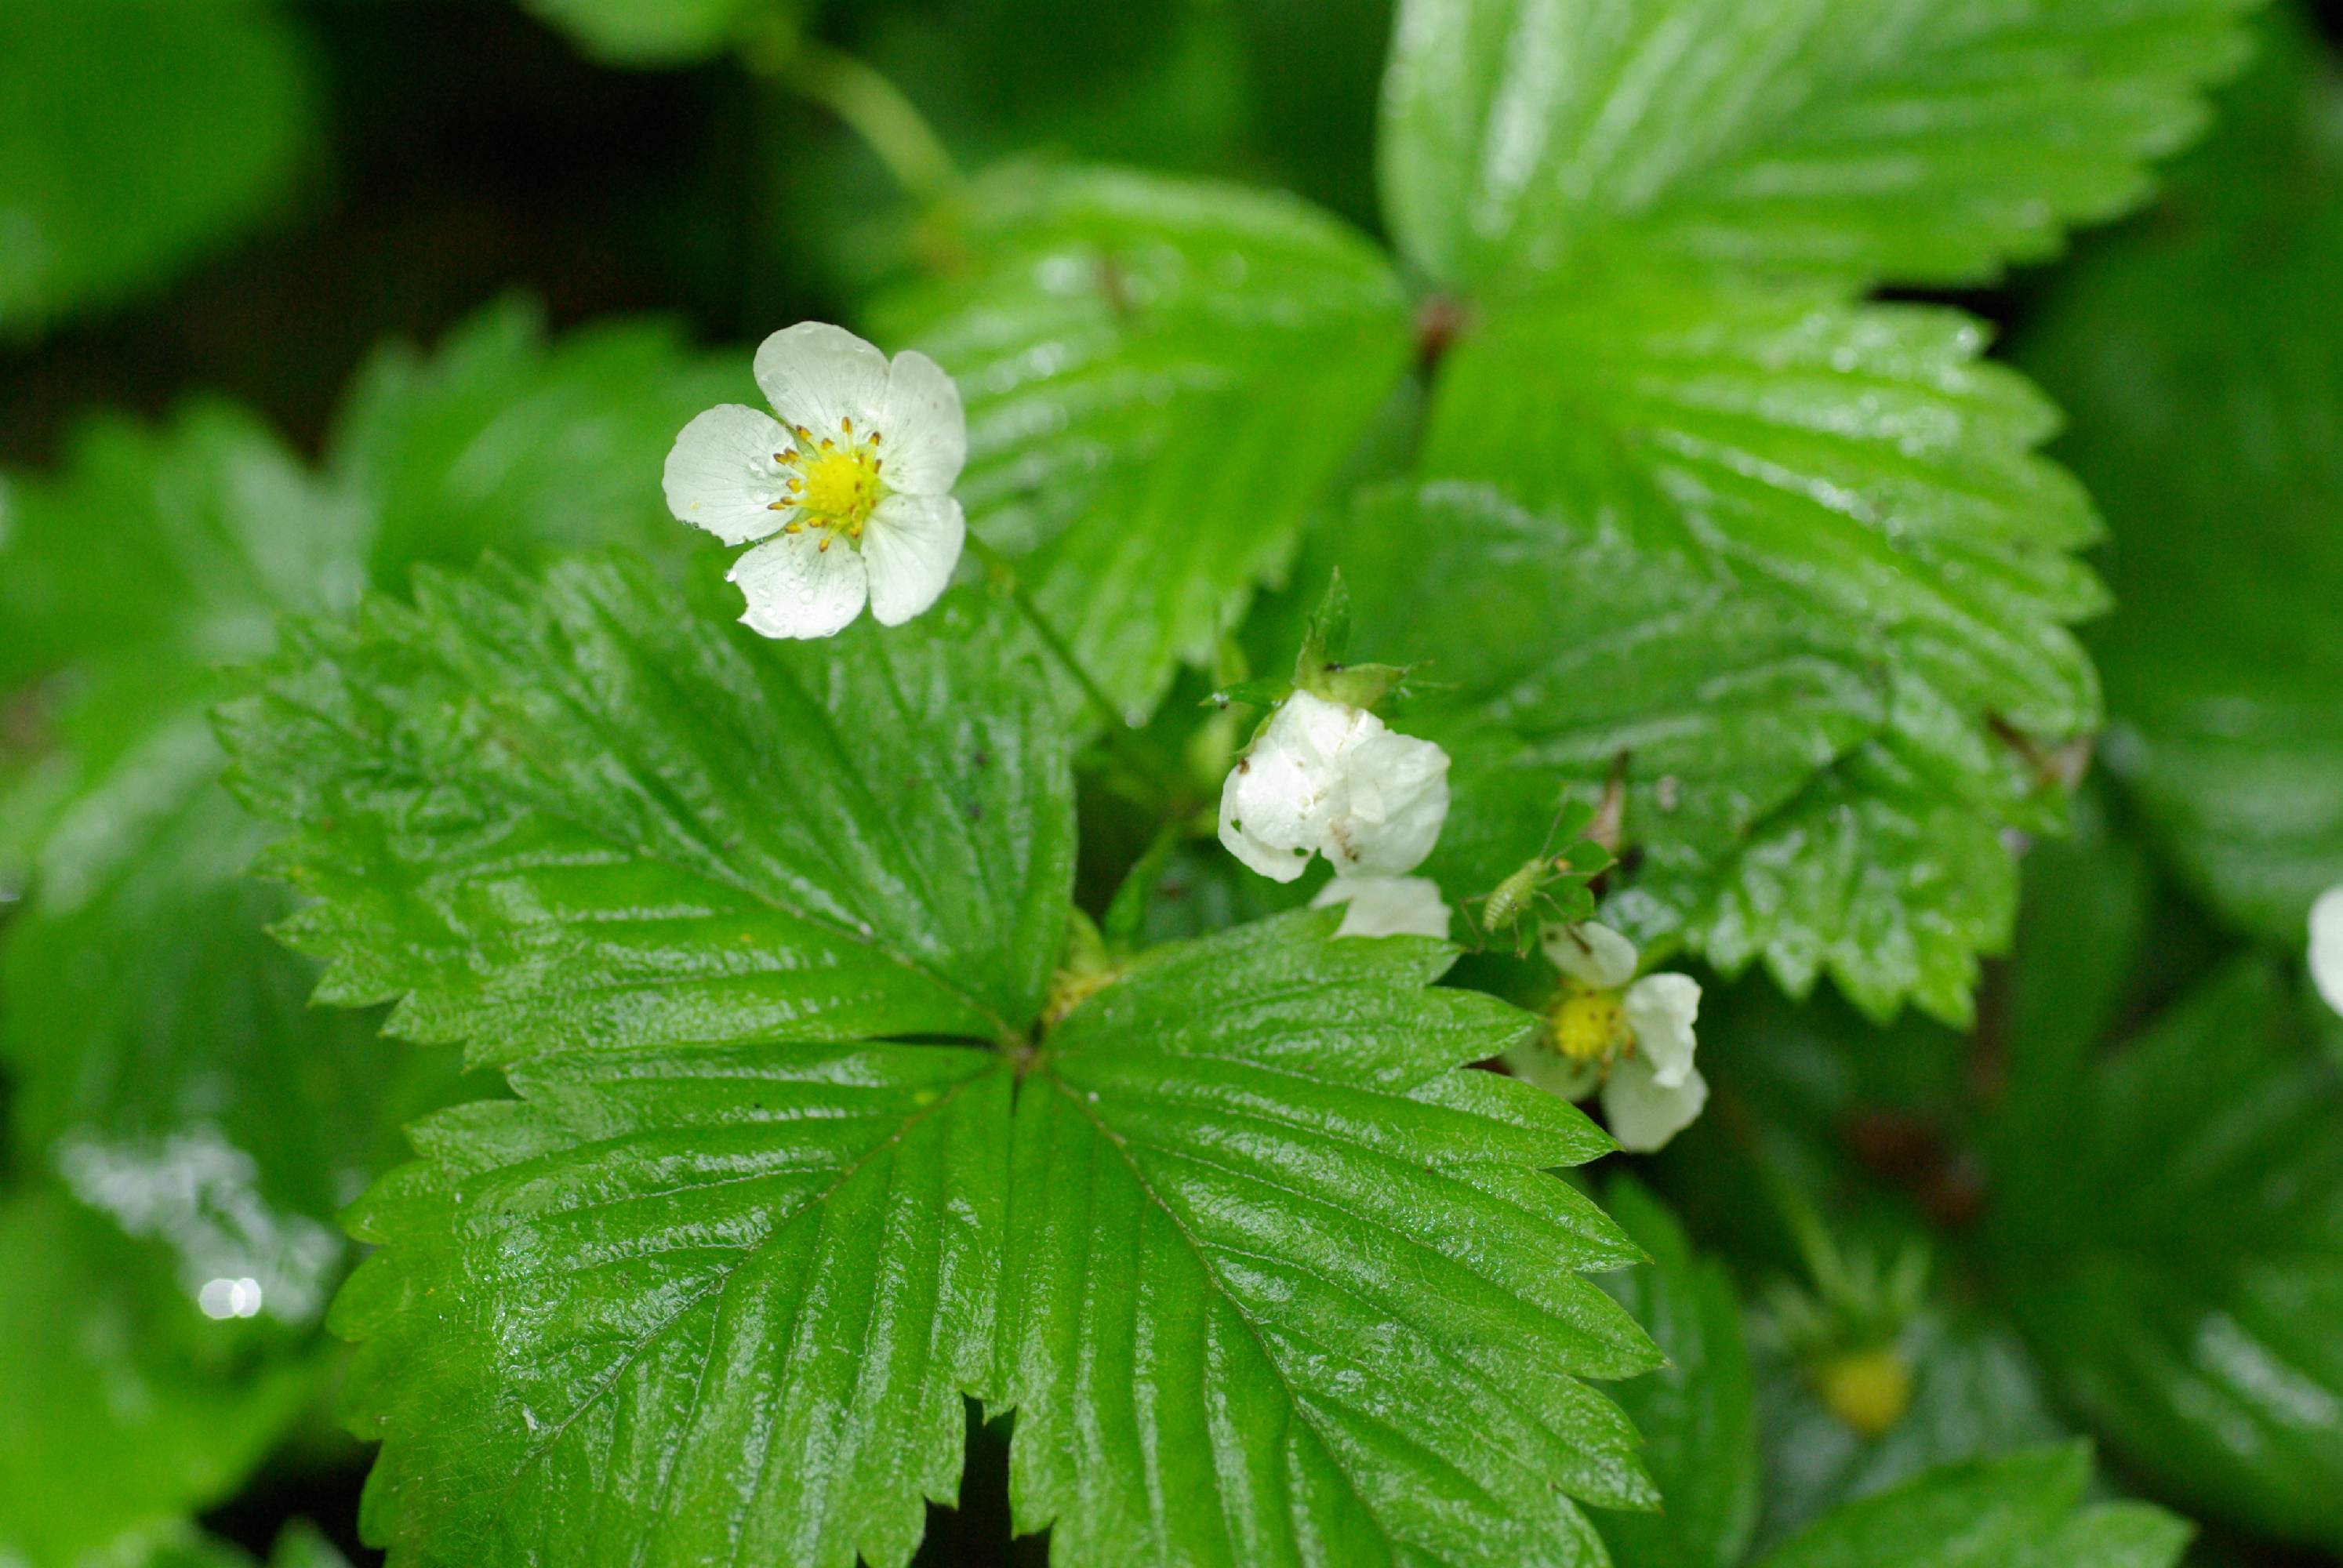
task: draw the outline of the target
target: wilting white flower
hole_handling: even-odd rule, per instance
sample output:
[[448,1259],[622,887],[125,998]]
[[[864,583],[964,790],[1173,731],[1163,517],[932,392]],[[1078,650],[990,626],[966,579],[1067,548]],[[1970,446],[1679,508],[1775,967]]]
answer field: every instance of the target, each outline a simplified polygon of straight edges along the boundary
[[1634,979],[1640,958],[1634,944],[1622,934],[1593,921],[1573,926],[1549,926],[1543,933],[1544,949],[1565,979],[1536,1036],[1508,1052],[1506,1060],[1517,1074],[1568,1100],[1578,1101],[1598,1091],[1612,1134],[1623,1148],[1636,1152],[1656,1151],[1700,1115],[1707,1099],[1708,1088],[1694,1063],[1700,986],[1684,974],[1664,973]]
[[966,521],[950,492],[966,460],[965,419],[956,385],[931,359],[912,350],[890,360],[875,347],[833,325],[808,322],[774,333],[757,350],[753,374],[780,419],[734,404],[699,415],[681,431],[667,461],[663,487],[673,515],[733,545],[765,540],[738,560],[728,576],[748,597],[742,621],[768,638],[816,638],[835,635],[868,604],[880,623],[897,625],[928,609],[947,586],[964,545]]
[[1392,732],[1374,714],[1296,690],[1281,704],[1266,729],[1227,777],[1221,803],[1219,835],[1223,845],[1249,868],[1283,883],[1297,879],[1314,854],[1324,853],[1341,877],[1400,878],[1421,863],[1435,845],[1449,807],[1448,757],[1436,744]]
[[1337,877],[1311,900],[1312,909],[1343,905],[1346,910],[1336,937],[1377,937],[1406,935],[1447,939],[1450,930],[1450,910],[1434,881],[1423,877]]
[[2309,920],[2308,961],[2311,976],[2323,1000],[2339,1013],[2343,1013],[2343,886],[2328,890],[2314,903]]

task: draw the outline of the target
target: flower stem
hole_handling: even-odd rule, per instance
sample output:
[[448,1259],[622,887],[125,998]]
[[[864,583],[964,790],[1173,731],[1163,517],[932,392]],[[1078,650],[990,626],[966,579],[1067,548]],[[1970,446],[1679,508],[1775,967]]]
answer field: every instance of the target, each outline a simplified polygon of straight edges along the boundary
[[1177,772],[1170,763],[1152,757],[1138,740],[1121,709],[1028,594],[1017,577],[1012,562],[971,531],[966,537],[966,549],[987,566],[994,582],[1023,617],[1038,639],[1072,678],[1104,721],[1106,742],[1141,783],[1161,795],[1169,795],[1176,786]]
[[830,110],[864,141],[907,194],[922,204],[933,203],[959,182],[960,175],[947,149],[913,103],[890,80],[861,59],[777,25],[747,38],[741,56],[751,70],[780,82],[803,97]]

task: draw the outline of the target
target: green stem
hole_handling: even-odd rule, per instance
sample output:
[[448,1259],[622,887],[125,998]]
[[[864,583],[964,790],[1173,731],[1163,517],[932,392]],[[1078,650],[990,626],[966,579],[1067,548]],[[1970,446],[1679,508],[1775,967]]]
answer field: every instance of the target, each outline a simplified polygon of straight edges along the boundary
[[858,57],[791,32],[777,22],[770,29],[751,35],[744,45],[741,55],[751,70],[779,81],[800,95],[829,109],[865,142],[908,195],[923,205],[933,203],[957,185],[960,176],[949,152],[916,106],[891,81]]
[[1107,743],[1138,780],[1160,795],[1169,795],[1168,785],[1178,777],[1169,762],[1154,758],[1139,743],[1122,712],[1028,594],[1018,578],[1012,562],[971,531],[966,537],[966,549],[987,566],[994,582],[1023,617],[1036,637],[1072,678],[1103,719]]

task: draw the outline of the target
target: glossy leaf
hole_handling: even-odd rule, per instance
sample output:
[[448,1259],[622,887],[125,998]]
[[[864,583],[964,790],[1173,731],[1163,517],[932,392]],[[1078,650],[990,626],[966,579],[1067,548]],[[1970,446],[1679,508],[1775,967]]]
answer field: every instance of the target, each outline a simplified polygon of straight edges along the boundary
[[1649,1339],[1580,1272],[1617,1267],[1637,1255],[1626,1236],[1545,1168],[1593,1159],[1608,1141],[1574,1110],[1511,1079],[1454,1070],[1509,1045],[1528,1020],[1492,998],[1423,987],[1446,967],[1452,950],[1415,939],[1328,940],[1332,914],[1303,912],[1159,950],[1075,1011],[1049,1040],[1016,1105],[1001,1392],[1017,1410],[1010,1487],[1019,1529],[1051,1528],[1051,1560],[1061,1568],[1145,1559],[1210,1563],[1396,1561],[1468,1563],[1601,1563],[1603,1550],[1573,1498],[1612,1507],[1654,1503],[1625,1417],[1578,1378],[1631,1376],[1657,1363]]
[[2019,377],[1981,359],[1986,337],[1976,322],[1951,311],[1909,307],[1849,307],[1815,293],[1673,286],[1664,280],[1622,282],[1492,317],[1444,361],[1423,461],[1427,474],[1498,483],[1528,504],[1777,588],[1815,613],[1876,631],[1899,678],[1921,682],[1975,722],[1988,711],[2025,734],[2062,739],[2089,730],[2098,715],[2096,679],[2067,624],[2105,608],[2105,591],[2073,553],[2100,535],[2088,498],[2070,477],[2035,453],[2056,423],[2049,403]]
[[310,58],[290,20],[263,0],[185,0],[167,5],[85,5],[78,0],[14,0],[0,10],[0,335],[39,328],[164,281],[174,271],[244,234],[286,204],[317,131]]
[[389,1028],[417,1040],[468,1040],[475,1061],[509,1061],[560,1043],[604,1047],[900,1034],[1002,1035],[1032,1018],[1060,942],[1071,870],[1071,777],[1034,666],[1004,651],[1004,634],[968,608],[813,645],[771,644],[668,589],[639,561],[618,557],[564,563],[539,578],[498,566],[468,578],[418,573],[416,608],[371,599],[355,628],[303,628],[223,719],[239,791],[258,813],[296,828],[268,865],[317,900],[278,928],[289,943],[330,963],[319,997],[342,1006],[397,1000]]
[[964,1442],[963,1392],[982,1392],[990,1371],[1011,1073],[993,1053],[943,1046],[753,1044],[555,1052],[508,1070],[518,1100],[464,1106],[415,1130],[423,1161],[387,1177],[357,1211],[357,1230],[385,1249],[356,1276],[336,1308],[336,1329],[362,1342],[351,1405],[360,1431],[386,1441],[365,1498],[364,1530],[404,1563],[468,1565],[739,1558],[831,1568],[905,1563],[924,1529],[923,1499],[953,1500]]
[[1665,1366],[1619,1386],[1614,1394],[1647,1443],[1644,1457],[1662,1496],[1661,1513],[1605,1515],[1600,1528],[1618,1568],[1732,1568],[1741,1562],[1758,1519],[1759,1477],[1754,1392],[1738,1294],[1722,1264],[1698,1257],[1682,1226],[1664,1206],[1632,1180],[1622,1177],[1606,1189],[1606,1202],[1620,1224],[1654,1259],[1650,1264],[1610,1277],[1605,1285],[1633,1318],[1646,1328],[1668,1360]]
[[880,314],[887,336],[918,342],[958,378],[970,419],[970,464],[957,490],[980,537],[1018,558],[1044,610],[1115,698],[1143,716],[1182,663],[1205,660],[1217,636],[1239,619],[1256,586],[1288,564],[1302,518],[1402,375],[1412,346],[1404,302],[1389,265],[1361,235],[1292,198],[1131,174],[1003,172],[981,188],[965,255],[939,278],[897,297]]
[[1763,1560],[1760,1568],[2173,1568],[2191,1533],[2184,1522],[2139,1504],[2080,1506],[2090,1475],[2088,1451],[2077,1446],[2036,1450],[1933,1470],[1891,1492],[1837,1510]]
[[2343,333],[2334,303],[2343,286],[2343,151],[2330,131],[2342,96],[2321,53],[2298,28],[2273,28],[2271,60],[2232,99],[2237,124],[2193,159],[2172,209],[2095,252],[2065,277],[2022,346],[2026,362],[2072,412],[2075,427],[2060,447],[2104,502],[2117,533],[2107,564],[2120,607],[2097,640],[2116,723],[2105,752],[2153,824],[2160,849],[2227,920],[2298,950],[2310,902],[2343,876],[2343,381],[2335,375]]
[[1936,286],[1987,281],[2006,264],[2051,255],[2070,226],[2114,216],[2147,194],[2147,162],[2186,141],[2204,122],[2197,91],[2242,58],[2237,16],[2251,0],[2071,0],[2050,5],[1986,0],[1795,0],[1771,5],[1715,0],[1403,0],[1386,89],[1381,161],[1386,210],[1409,257],[1443,280],[1503,286],[1589,265],[1690,264],[1727,271],[1822,279],[1856,289],[1882,282]]
[[2130,1464],[2153,1475],[2176,1496],[2264,1533],[2338,1550],[2343,1533],[2333,1502],[2343,1483],[2343,1146],[2334,1136],[2343,1094],[2334,1069],[2292,1025],[2269,974],[2242,962],[2212,980],[2127,1049],[2077,1081],[2053,1077],[2037,1081],[2065,1107],[2053,1137],[2007,1151],[1994,1240],[2004,1292],[2057,1391]]

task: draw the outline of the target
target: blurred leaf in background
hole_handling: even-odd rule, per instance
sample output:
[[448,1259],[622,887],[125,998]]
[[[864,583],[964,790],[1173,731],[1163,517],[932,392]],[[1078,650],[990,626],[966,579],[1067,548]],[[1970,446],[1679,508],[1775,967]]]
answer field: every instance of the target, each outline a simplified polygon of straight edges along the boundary
[[177,267],[231,243],[285,208],[302,173],[318,164],[321,108],[310,51],[296,25],[266,0],[0,0],[0,338],[33,332],[165,282]]
[[[618,323],[550,340],[533,309],[515,303],[483,312],[430,354],[387,348],[358,378],[322,464],[307,467],[251,414],[215,401],[192,404],[159,428],[108,414],[84,426],[60,474],[11,480],[0,552],[0,613],[8,628],[0,686],[32,682],[49,742],[19,762],[0,817],[20,900],[0,930],[0,1059],[13,1076],[12,1159],[36,1189],[52,1181],[140,1243],[141,1310],[189,1319],[188,1339],[216,1334],[193,1303],[220,1282],[249,1288],[230,1316],[257,1315],[277,1332],[246,1347],[244,1381],[277,1392],[152,1503],[157,1515],[216,1501],[319,1395],[318,1377],[338,1363],[317,1332],[351,1251],[337,1214],[405,1147],[397,1128],[444,1099],[455,1082],[452,1056],[377,1039],[376,1018],[309,1006],[318,970],[266,933],[293,900],[243,874],[268,836],[218,785],[221,758],[206,710],[219,696],[216,663],[268,651],[279,614],[341,614],[368,582],[399,583],[422,560],[471,561],[481,550],[616,538],[682,546],[654,481],[669,443],[689,414],[726,395],[738,365],[687,352],[668,327]],[[145,1525],[145,1494],[98,1493],[63,1509],[93,1533]],[[89,1342],[87,1377],[130,1377],[113,1342]]]
[[2088,481],[2114,526],[2105,567],[2122,608],[2093,639],[2107,681],[2112,724],[2105,749],[2110,769],[2134,791],[2163,852],[2221,916],[2249,934],[2298,949],[2312,899],[2343,880],[2343,93],[2331,59],[2295,12],[2273,18],[2262,65],[2229,98],[2223,131],[2185,164],[2157,216],[2094,246],[2050,287],[2020,355],[2069,410],[2073,427],[2057,449]]

